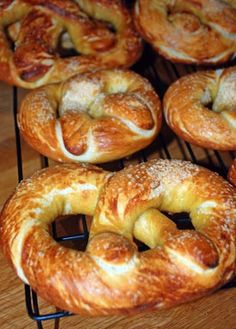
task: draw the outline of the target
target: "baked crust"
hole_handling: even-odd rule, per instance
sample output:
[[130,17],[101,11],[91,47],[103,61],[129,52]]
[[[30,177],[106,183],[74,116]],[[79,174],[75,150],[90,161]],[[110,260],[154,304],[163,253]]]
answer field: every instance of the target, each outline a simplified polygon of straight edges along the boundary
[[227,151],[236,149],[236,67],[232,67],[227,69],[221,69],[213,71],[203,71],[188,75],[181,78],[171,85],[164,96],[163,105],[164,113],[167,123],[174,132],[180,137],[186,141],[204,148]]
[[[66,164],[42,170],[20,184],[4,206],[0,218],[0,237],[4,253],[21,279],[30,285],[40,296],[61,309],[86,315],[132,314],[142,311],[169,307],[207,295],[231,279],[235,274],[235,224],[236,190],[226,181],[215,173],[190,163],[176,160],[155,160],[129,167],[119,172],[111,173],[90,165],[80,164]],[[66,248],[54,241],[50,235],[48,225],[58,216],[78,213],[93,216],[88,244],[85,252]],[[179,230],[173,222],[160,211],[175,213],[188,212],[195,230]],[[139,253],[133,237],[145,243],[151,249]]]
[[134,12],[134,18],[136,27],[144,39],[152,45],[155,50],[166,58],[174,62],[198,64],[217,64],[222,63],[234,57],[236,53],[236,1],[204,0],[137,0]]
[[81,161],[93,163],[100,163],[114,160],[132,154],[150,144],[156,137],[160,129],[162,115],[159,97],[147,80],[134,72],[121,70],[104,70],[73,77],[61,83],[45,86],[30,92],[23,100],[18,113],[18,125],[22,135],[29,145],[44,155],[61,162],[77,162]]

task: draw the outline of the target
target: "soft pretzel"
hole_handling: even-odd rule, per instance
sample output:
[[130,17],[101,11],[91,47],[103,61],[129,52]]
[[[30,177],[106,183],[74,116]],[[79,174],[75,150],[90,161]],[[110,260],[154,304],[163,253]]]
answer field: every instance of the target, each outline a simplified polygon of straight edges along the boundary
[[231,183],[235,186],[236,186],[236,160],[235,158],[228,172],[228,178]]
[[[58,307],[75,313],[97,315],[124,314],[169,307],[201,297],[220,287],[235,275],[236,191],[229,183],[215,173],[190,163],[176,160],[155,160],[129,167],[119,172],[110,173],[90,165],[80,164],[66,164],[43,170],[22,182],[4,206],[0,219],[0,236],[4,253],[21,279],[30,285],[42,297]],[[66,248],[54,241],[50,235],[48,226],[57,216],[80,213],[93,216],[88,246],[84,252]],[[160,211],[175,213],[188,212],[195,230],[179,230],[174,222]],[[139,253],[133,237],[145,243],[150,249]]]
[[[50,83],[58,82],[70,77],[75,74],[99,68],[115,68],[119,67],[126,68],[132,65],[139,57],[142,49],[140,39],[134,29],[132,21],[129,13],[120,0],[66,0],[5,0],[0,2],[0,79],[9,83],[26,88],[33,88]],[[59,56],[61,43],[63,48],[72,48],[82,55],[66,58]],[[9,39],[15,44],[13,51]]]
[[169,87],[164,97],[163,105],[164,109],[164,114],[167,122],[171,129],[183,139],[193,144],[206,148],[220,150],[236,150],[236,67],[226,69],[213,71],[198,72],[181,78]]
[[39,152],[58,161],[73,162],[82,161],[94,163],[100,163],[120,158],[136,152],[152,142],[160,129],[161,123],[161,108],[159,98],[147,80],[133,72],[120,70],[105,70],[76,76],[62,83],[41,87],[30,92],[22,102],[18,116],[19,128],[25,140]]
[[219,0],[137,0],[134,13],[136,26],[141,35],[153,46],[155,50],[165,57],[172,61],[176,62],[200,64],[216,64],[224,62],[236,55],[236,0],[227,0],[223,1]]

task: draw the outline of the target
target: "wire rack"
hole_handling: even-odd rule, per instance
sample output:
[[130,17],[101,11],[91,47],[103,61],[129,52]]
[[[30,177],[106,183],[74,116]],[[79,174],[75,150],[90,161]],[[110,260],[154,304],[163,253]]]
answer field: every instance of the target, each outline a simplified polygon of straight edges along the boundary
[[[235,156],[235,152],[221,152],[210,150],[201,149],[183,141],[173,134],[163,121],[163,126],[160,133],[155,141],[147,148],[135,154],[129,158],[103,165],[104,169],[118,170],[124,167],[129,163],[133,161],[138,162],[146,161],[151,158],[164,158],[171,159],[175,158],[192,161],[194,163],[202,165],[221,174],[225,178],[228,168]],[[147,44],[143,55],[140,60],[132,69],[146,77],[151,83],[161,98],[170,84],[180,77],[198,70],[193,66],[175,65],[165,60],[161,57],[155,54]],[[73,315],[71,313],[60,310],[53,312],[44,314],[40,309],[38,298],[37,294],[32,290],[30,286],[25,285],[25,298],[27,313],[36,323],[37,328],[43,328],[43,321],[50,320],[54,320],[59,322],[60,318]],[[88,239],[89,230],[88,227],[88,219],[84,216],[78,216],[76,220],[79,224],[80,230],[69,234],[61,234],[57,222],[53,223],[51,228],[52,234],[55,240],[61,243],[70,243],[78,249],[84,250]],[[21,142],[16,119],[18,104],[18,92],[17,88],[13,87],[13,110],[15,133],[17,160],[18,180],[23,180],[23,164],[22,157]],[[172,218],[180,228],[191,228],[191,222],[186,214],[177,215]],[[42,168],[48,166],[49,162],[47,158],[41,156],[41,160]],[[236,287],[236,280],[227,284],[223,289]],[[66,220],[75,220],[73,217]]]

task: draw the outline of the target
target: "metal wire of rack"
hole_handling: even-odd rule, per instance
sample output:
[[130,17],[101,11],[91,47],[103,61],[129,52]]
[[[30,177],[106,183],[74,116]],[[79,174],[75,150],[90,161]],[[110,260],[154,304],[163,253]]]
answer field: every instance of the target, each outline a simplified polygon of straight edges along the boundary
[[[205,150],[201,149],[203,156],[199,158],[198,154],[199,148],[181,140],[170,131],[164,123],[162,129],[156,140],[149,147],[144,150],[140,151],[131,157],[139,162],[146,161],[153,156],[163,158],[174,159],[173,150],[178,150],[178,158],[185,160],[189,160],[194,163],[202,165],[221,174],[225,178],[229,164],[236,156],[235,152],[222,152]],[[154,54],[150,47],[146,45],[144,54],[138,63],[132,68],[137,72],[146,77],[151,83],[156,90],[161,98],[170,84],[181,76],[195,71],[197,69],[191,66],[175,65]],[[25,300],[27,313],[36,323],[38,329],[43,329],[43,321],[50,320],[54,320],[58,322],[60,318],[73,315],[71,313],[61,310],[56,310],[55,312],[43,314],[40,310],[37,294],[32,290],[30,286],[25,285]],[[82,231],[67,235],[61,235],[58,231],[57,222],[54,222],[51,229],[53,238],[60,243],[68,242],[83,242],[83,248],[85,248],[89,233],[86,216],[80,216],[77,220],[81,223]],[[18,179],[20,182],[23,178],[23,165],[21,145],[21,140],[17,124],[18,92],[17,88],[13,87],[13,111],[15,134],[17,161]],[[172,218],[180,228],[191,228],[191,223],[188,217],[181,214]],[[118,170],[126,166],[126,158],[112,163],[105,165],[106,169]],[[48,166],[49,162],[47,158],[41,156],[41,164],[43,168]],[[236,279],[222,288],[223,289],[236,287]],[[170,146],[170,141],[175,144],[174,148]]]

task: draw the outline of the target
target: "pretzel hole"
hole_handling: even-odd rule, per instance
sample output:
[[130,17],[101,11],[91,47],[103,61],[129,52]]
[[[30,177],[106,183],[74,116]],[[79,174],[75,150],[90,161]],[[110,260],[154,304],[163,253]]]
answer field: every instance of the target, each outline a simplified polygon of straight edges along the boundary
[[148,250],[151,248],[143,242],[135,238],[134,238],[133,242],[135,243],[137,247],[139,252],[143,252]]
[[213,104],[213,101],[210,102],[206,104],[204,104],[205,108],[206,108],[211,111],[214,111],[213,106],[214,102]]
[[89,216],[79,215],[63,215],[65,216],[60,216],[55,219],[52,223],[50,227],[50,234],[54,240],[61,244],[65,247],[78,250],[83,251],[85,250],[88,242],[89,230],[91,219]]
[[70,57],[77,56],[81,53],[75,49],[72,41],[69,34],[67,32],[63,32],[59,37],[59,39],[57,45],[56,51],[59,55],[62,58],[66,58]]
[[200,103],[207,109],[211,111],[215,111],[214,104],[214,99],[212,95],[211,94],[210,90],[207,87],[207,90],[206,88],[200,98]]
[[110,32],[115,34],[117,31],[116,29],[111,23],[107,22],[106,21],[106,25]]
[[4,29],[5,36],[9,47],[13,52],[15,48],[16,35],[13,34],[12,29],[12,25],[15,25],[13,24],[8,26],[7,25]]
[[195,229],[191,221],[191,219],[188,213],[186,212],[177,213],[173,214],[171,213],[163,212],[163,214],[164,214],[174,222],[179,230],[195,230]]

